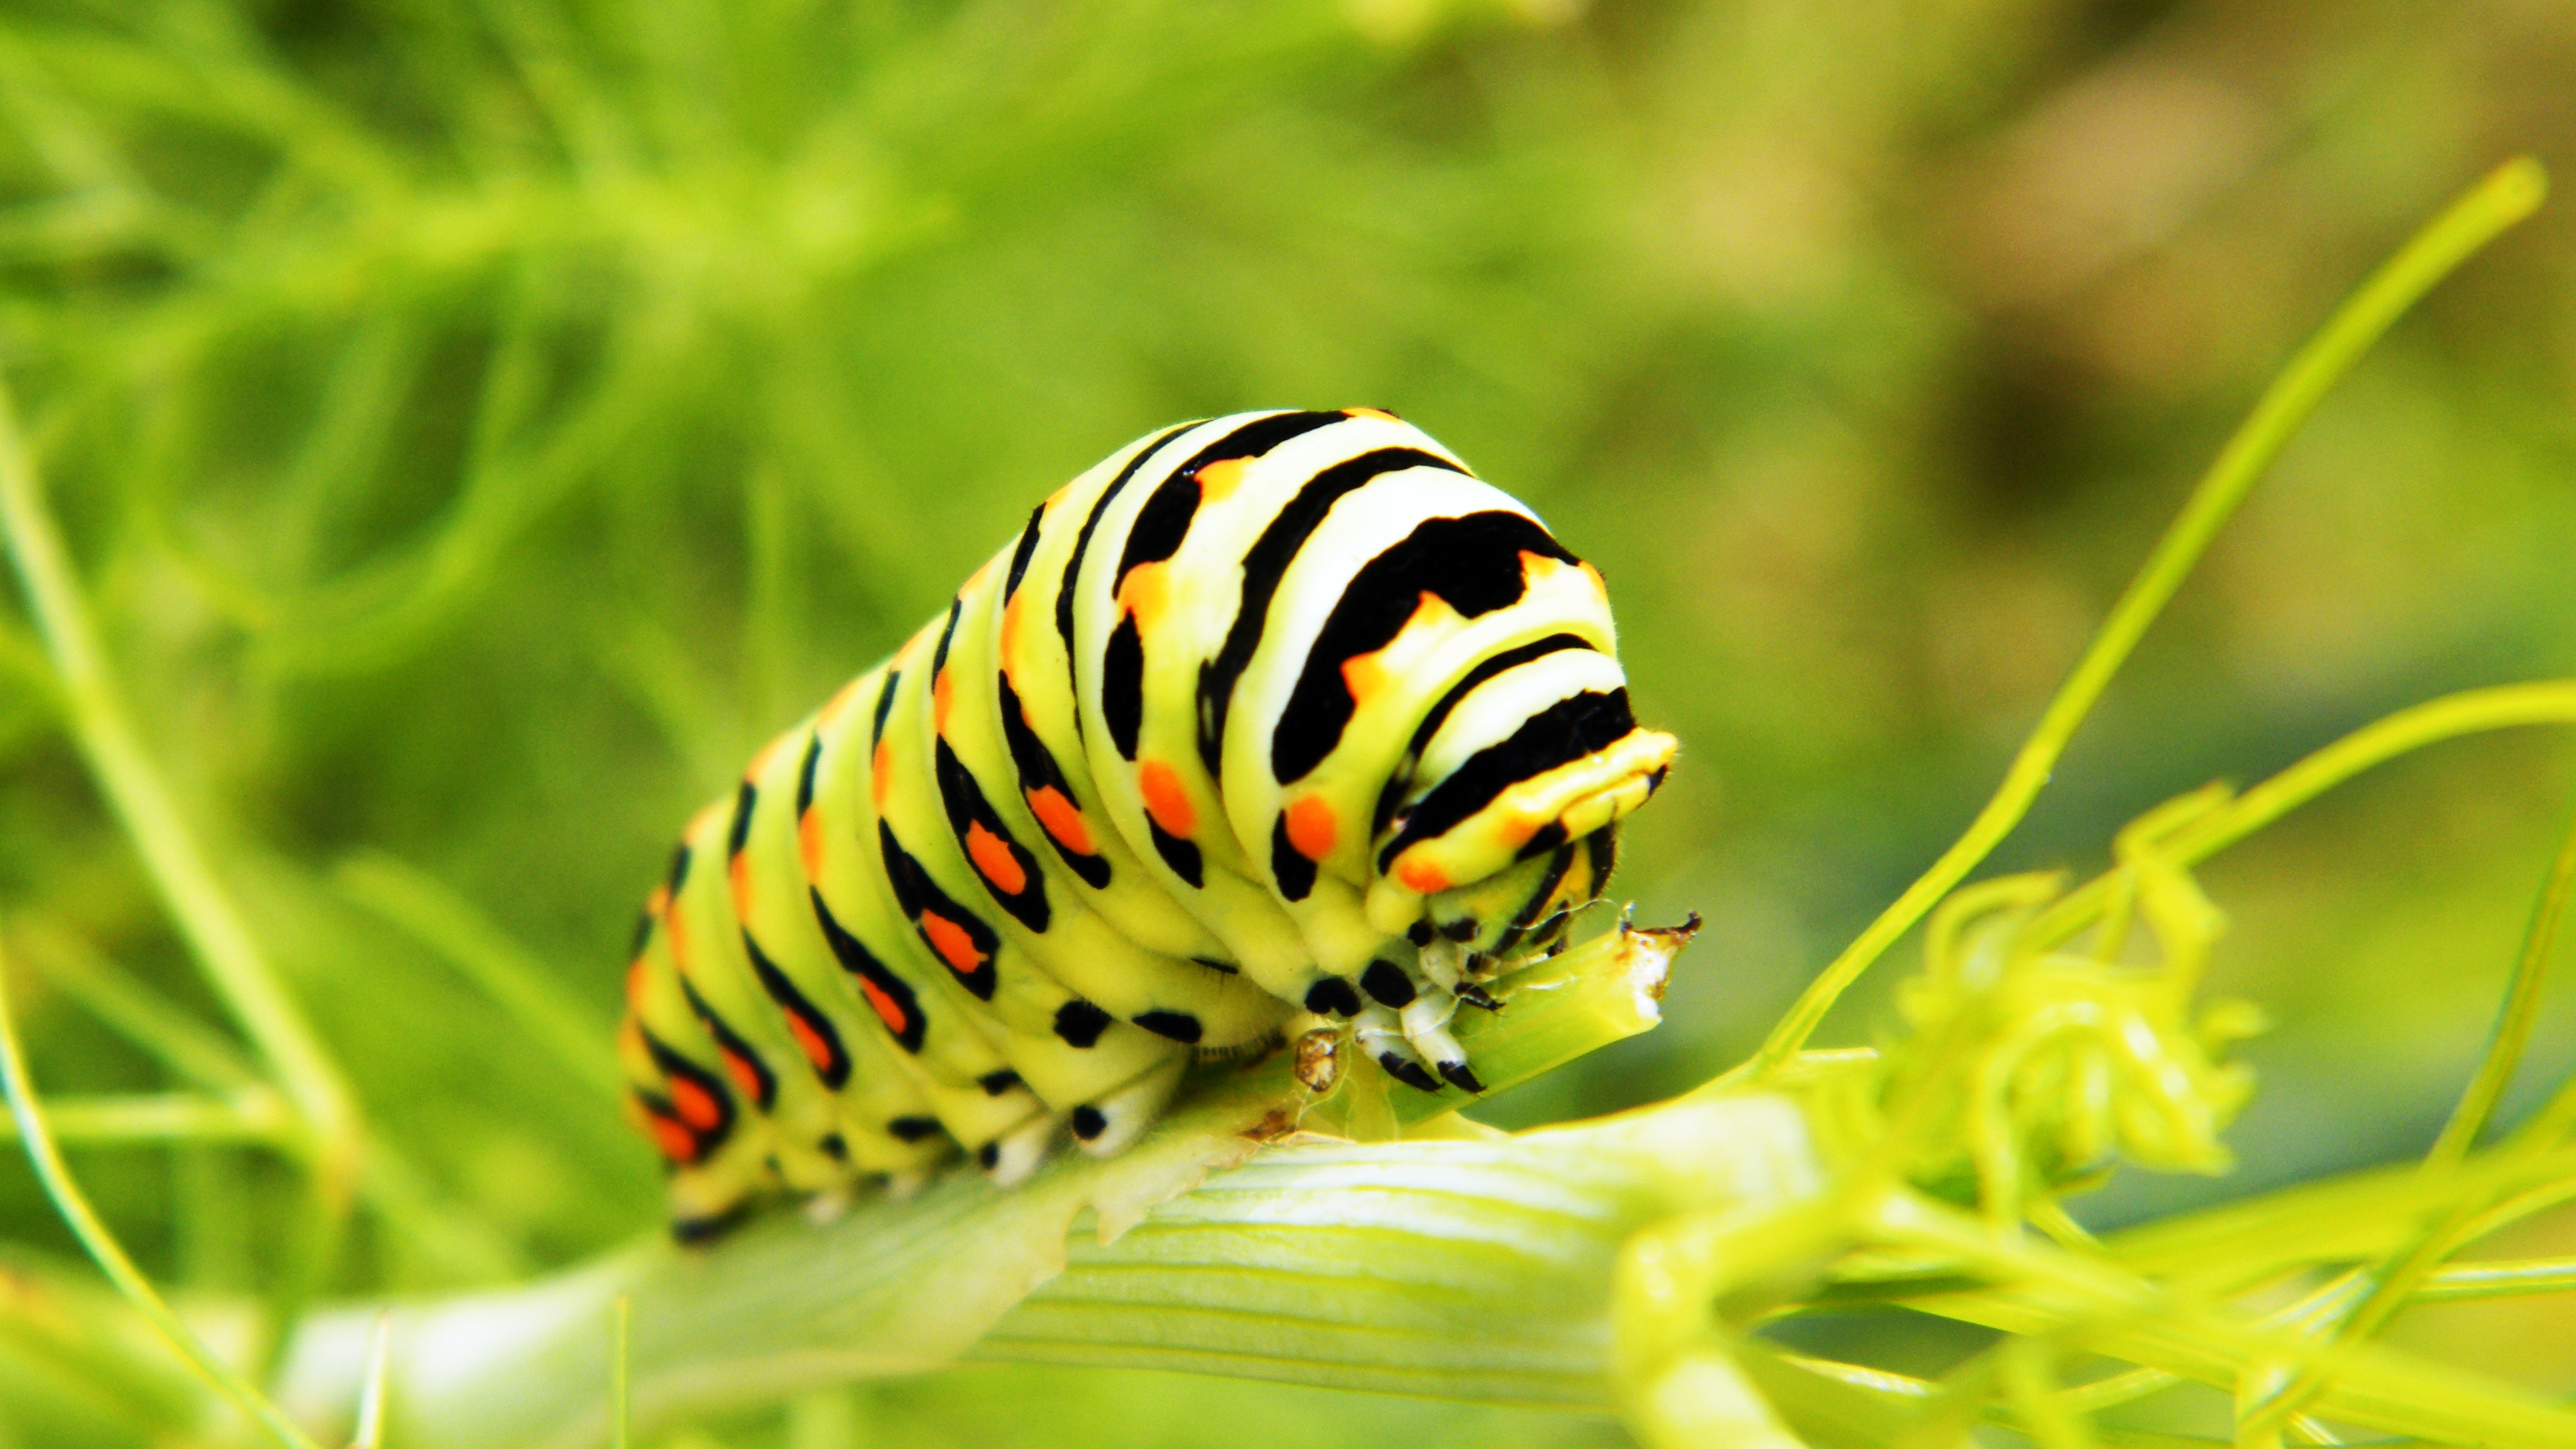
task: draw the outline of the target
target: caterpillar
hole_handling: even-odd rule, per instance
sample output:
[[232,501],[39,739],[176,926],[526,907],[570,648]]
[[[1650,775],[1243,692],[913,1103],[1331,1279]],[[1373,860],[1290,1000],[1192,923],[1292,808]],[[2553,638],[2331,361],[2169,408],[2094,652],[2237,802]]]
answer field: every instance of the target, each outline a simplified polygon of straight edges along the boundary
[[1663,783],[1676,742],[1633,721],[1602,575],[1430,437],[1387,411],[1254,412],[1175,426],[1135,441],[1038,504],[1015,539],[964,583],[941,616],[756,755],[735,791],[694,816],[636,926],[618,1046],[630,1117],[667,1159],[675,1233],[705,1237],[772,1190],[821,1191],[873,1176],[910,1182],[961,1149],[1004,1186],[1026,1177],[1066,1135],[1092,1155],[1116,1154],[1152,1125],[1197,1056],[1255,1050],[1328,1023],[1394,1078],[1420,1091],[1484,1089],[1448,1026],[1460,1002],[1493,1007],[1483,981],[1561,943],[1574,911],[1599,897],[1615,862],[1615,825]]

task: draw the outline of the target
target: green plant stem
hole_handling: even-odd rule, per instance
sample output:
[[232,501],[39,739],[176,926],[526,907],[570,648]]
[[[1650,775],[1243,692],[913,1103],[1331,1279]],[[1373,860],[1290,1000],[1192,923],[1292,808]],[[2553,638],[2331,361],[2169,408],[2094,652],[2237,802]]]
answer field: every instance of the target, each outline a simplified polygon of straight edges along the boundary
[[[2534,912],[2486,1053],[2440,1137],[2424,1159],[2423,1171],[2439,1174],[2455,1168],[2470,1152],[2518,1066],[2538,1011],[2539,995],[2571,885],[2576,885],[2576,823],[2570,823]],[[2491,1203],[2467,1196],[2397,1250],[2383,1256],[2362,1275],[2364,1290],[2334,1322],[2319,1324],[2320,1331],[2331,1328],[2338,1348],[2347,1354],[2379,1331],[2471,1236]],[[2311,1402],[2329,1370],[2310,1365],[2288,1379],[2266,1400],[2240,1416],[2239,1435],[2261,1436],[2287,1423]],[[2529,1138],[2513,1143],[2507,1150],[2530,1155],[2537,1147]]]
[[2456,1301],[2576,1291],[2576,1257],[2542,1259],[2485,1261],[2451,1266],[2435,1273],[2414,1295],[2416,1302]]
[[[601,1443],[612,1423],[597,1387],[614,1379],[613,1300],[631,1298],[631,1391],[638,1428],[862,1377],[927,1370],[968,1353],[1064,1361],[1094,1350],[1122,1363],[1236,1371],[1288,1380],[1551,1402],[1571,1393],[1595,1408],[1603,1334],[1574,1310],[1607,1297],[1607,1266],[1626,1230],[1699,1196],[1776,1196],[1813,1183],[1800,1117],[1784,1098],[1700,1102],[1498,1141],[1452,1138],[1344,1148],[1279,1147],[1239,1173],[1222,1172],[1290,1128],[1288,1062],[1276,1055],[1206,1086],[1129,1153],[1105,1162],[1070,1156],[1008,1193],[970,1174],[950,1174],[908,1201],[866,1200],[828,1227],[774,1213],[704,1253],[649,1244],[547,1282],[404,1309],[393,1333],[395,1408],[387,1439],[404,1447]],[[1460,1028],[1496,1091],[1652,1025],[1665,971],[1685,932],[1618,930],[1497,983],[1505,1008]],[[371,1309],[327,1314],[306,1326],[290,1354],[282,1398],[320,1419],[355,1401]],[[1405,1088],[1392,1120],[1446,1113],[1458,1100]],[[1082,1218],[1127,1233],[1112,1247],[1067,1246],[1067,1232]],[[1065,1340],[1048,1303],[1074,1312],[1080,1332]],[[1264,1177],[1275,1161],[1305,1165],[1284,1178]],[[1100,1306],[1132,1289],[1124,1311]],[[1209,1187],[1178,1196],[1215,1168]]]
[[[56,1142],[78,1145],[110,1145],[152,1143],[278,1143],[292,1140],[298,1124],[289,1106],[272,1092],[263,1090],[229,1101],[182,1093],[59,1099],[48,1106],[49,1125]],[[0,1141],[16,1141],[19,1134],[14,1122],[0,1122]]]
[[173,1003],[69,931],[19,918],[11,926],[19,951],[55,989],[180,1078],[216,1095],[231,1096],[265,1084],[236,1044]]
[[2576,892],[2576,817],[2571,817],[2532,918],[2489,1044],[2478,1069],[2426,1160],[2429,1166],[2459,1162],[2475,1144],[2521,1062],[2537,1018],[2548,965],[2571,892]]
[[481,913],[434,878],[390,856],[370,850],[342,861],[332,875],[341,890],[443,957],[510,1016],[574,1078],[606,1101],[617,1101],[623,1088],[613,1053],[607,1048],[612,1026],[565,991],[547,969]]
[[2129,1275],[2113,1264],[1993,1235],[1968,1215],[1905,1194],[1885,1225],[1916,1247],[1950,1252],[1973,1271],[2004,1280],[1998,1289],[1955,1297],[1932,1311],[2021,1335],[2058,1334],[2088,1350],[2231,1390],[2250,1369],[2295,1365],[2315,1372],[2314,1413],[2356,1426],[2449,1442],[2561,1449],[2576,1445],[2576,1415],[2499,1382],[2363,1344],[2324,1344],[2197,1307],[2186,1297]]
[[[205,1026],[66,930],[21,919],[11,922],[11,937],[54,987],[173,1072],[218,1100],[274,1102],[277,1098],[233,1042]],[[521,1253],[473,1216],[439,1200],[419,1168],[391,1140],[372,1132],[367,1136],[365,1168],[357,1183],[358,1198],[392,1231],[442,1270],[465,1279],[501,1279],[525,1269]],[[299,1119],[290,1119],[274,1144],[300,1153],[309,1147]],[[55,1125],[58,1138],[69,1136],[58,1106]]]
[[[1280,1146],[1157,1207],[1112,1244],[1075,1238],[1061,1272],[978,1330],[997,1278],[1023,1273],[1027,1199],[1101,1167],[1078,1163],[1010,1195],[953,1177],[906,1204],[868,1203],[827,1228],[774,1216],[702,1256],[648,1245],[583,1271],[499,1294],[408,1306],[396,1323],[393,1377],[405,1391],[392,1441],[413,1449],[598,1445],[614,1431],[596,1386],[615,1379],[614,1299],[631,1294],[637,1429],[869,1375],[916,1371],[959,1351],[979,1359],[1218,1373],[1310,1385],[1594,1411],[1611,1405],[1607,1270],[1632,1233],[1679,1210],[1834,1213],[1799,1097],[1749,1089],[1499,1140]],[[2254,1325],[2098,1256],[1996,1242],[1981,1224],[1944,1210],[1929,1222],[1890,1219],[1880,1241],[1930,1250],[1995,1278],[1997,1286],[1904,1300],[1925,1311],[2027,1333],[2060,1334],[2163,1375],[2222,1385],[2247,1364],[2324,1362],[2330,1350],[2286,1323]],[[2537,1446],[2576,1443],[2576,1421],[2468,1376],[2372,1348],[2324,1387],[2315,1412],[2447,1441]],[[344,1405],[355,1395],[374,1309],[328,1314],[307,1328],[287,1375],[291,1401]],[[2434,1291],[2469,1296],[2576,1282],[2576,1266],[2505,1264],[2490,1282],[2452,1270],[2433,1279]],[[2568,1170],[2568,1160],[2498,1164],[2492,1151],[2468,1163],[2464,1180],[2479,1191]],[[2313,1220],[2256,1245],[2283,1271],[2306,1262]],[[2343,1190],[2427,1192],[2411,1173],[2378,1175]],[[2402,1200],[2386,1197],[2364,1216],[2390,1232],[2410,1221]],[[2239,1220],[2275,1206],[2269,1200],[2220,1210]],[[2303,1188],[2279,1199],[2292,1210],[2319,1195]]]
[[2545,196],[2546,177],[2539,164],[2526,156],[2500,167],[2411,240],[2363,284],[2294,357],[2229,441],[2116,604],[2012,761],[1996,793],[1952,846],[1833,961],[1791,1008],[1744,1070],[1765,1080],[1799,1051],[1835,1002],[1870,965],[1975,868],[2027,813],[2078,727],[2238,504],[2330,388],[2387,328],[2432,286],[2503,230],[2531,214]]
[[65,1222],[99,1268],[212,1388],[239,1408],[278,1443],[292,1449],[316,1448],[279,1410],[211,1350],[168,1306],[97,1214],[66,1166],[39,1110],[4,989],[0,987],[0,1086],[5,1086],[11,1116],[40,1183]]
[[[1774,1094],[1743,1094],[1489,1141],[1448,1140],[1278,1146],[1153,1209],[1113,1243],[1063,1238],[1091,1184],[1202,1159],[1187,1137],[1229,1109],[1204,1101],[1116,1163],[1067,1162],[1008,1194],[969,1176],[949,1176],[906,1203],[867,1202],[828,1227],[777,1214],[704,1254],[649,1244],[576,1273],[498,1294],[408,1307],[395,1321],[391,1442],[412,1449],[599,1445],[614,1432],[599,1386],[614,1376],[613,1301],[631,1296],[634,1428],[648,1439],[654,1426],[859,1378],[933,1368],[958,1356],[1220,1372],[1294,1383],[1600,1410],[1606,1408],[1608,1268],[1629,1231],[1689,1204],[1791,1202],[1822,1183],[1797,1105]],[[354,1397],[373,1309],[322,1316],[299,1341],[281,1393],[290,1404],[347,1405]],[[1057,1224],[1040,1257],[1027,1256],[1039,1220]]]
[[212,984],[270,1067],[310,1133],[314,1175],[335,1206],[347,1203],[361,1160],[360,1116],[344,1078],[202,853],[120,699],[60,537],[42,501],[41,487],[6,385],[0,382],[0,527],[59,679],[72,733],[103,793]]
[[[2329,790],[2370,769],[2430,745],[2475,734],[2510,728],[2576,724],[2576,680],[2554,680],[2467,690],[2403,709],[2334,741],[2176,830],[2157,846],[2157,854],[2177,865],[2195,865],[2266,827]],[[2097,922],[2122,889],[2122,872],[2113,871],[2069,893],[2042,913],[2031,929],[2034,940],[2059,944]]]

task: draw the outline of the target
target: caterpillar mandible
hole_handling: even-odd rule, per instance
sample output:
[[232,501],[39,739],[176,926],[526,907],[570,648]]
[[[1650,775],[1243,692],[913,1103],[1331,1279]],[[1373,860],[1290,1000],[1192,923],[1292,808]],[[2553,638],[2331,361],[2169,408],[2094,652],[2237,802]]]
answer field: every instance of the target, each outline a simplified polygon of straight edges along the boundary
[[1614,865],[1615,825],[1661,785],[1677,745],[1633,721],[1602,576],[1430,437],[1387,412],[1250,412],[1176,426],[1134,442],[1040,503],[1014,541],[967,580],[942,616],[756,755],[737,790],[695,816],[638,922],[618,1043],[631,1116],[669,1162],[675,1232],[702,1237],[768,1189],[825,1190],[866,1176],[915,1177],[961,1147],[1006,1186],[1034,1171],[1064,1131],[1093,1155],[1119,1152],[1161,1114],[1195,1054],[1257,1048],[1321,1020],[1339,1025],[1392,1077],[1424,1091],[1483,1089],[1448,1025],[1459,1001],[1491,1005],[1479,982],[1561,941],[1574,910],[1598,898]]

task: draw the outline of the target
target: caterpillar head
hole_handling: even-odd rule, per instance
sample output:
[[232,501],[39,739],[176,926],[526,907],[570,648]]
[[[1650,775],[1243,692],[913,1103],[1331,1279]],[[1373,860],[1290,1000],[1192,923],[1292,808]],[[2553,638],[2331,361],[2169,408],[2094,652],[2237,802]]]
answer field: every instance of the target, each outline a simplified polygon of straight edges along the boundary
[[1665,778],[1677,746],[1673,736],[1637,727],[1613,661],[1589,650],[1567,650],[1506,671],[1468,694],[1412,760],[1406,796],[1379,836],[1368,908],[1372,925],[1391,934],[1402,931],[1423,948],[1500,958],[1543,949],[1563,934],[1572,913],[1601,896],[1614,864],[1617,822],[1648,799]]

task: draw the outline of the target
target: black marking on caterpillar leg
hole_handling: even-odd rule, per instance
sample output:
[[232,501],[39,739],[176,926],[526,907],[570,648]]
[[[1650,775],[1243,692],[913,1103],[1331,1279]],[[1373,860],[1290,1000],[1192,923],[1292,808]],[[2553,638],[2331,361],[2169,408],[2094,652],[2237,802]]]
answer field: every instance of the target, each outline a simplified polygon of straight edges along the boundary
[[1079,1049],[1091,1049],[1114,1019],[1106,1010],[1091,1002],[1080,998],[1072,998],[1059,1007],[1053,1025],[1054,1032],[1068,1044]]
[[987,1074],[977,1079],[977,1085],[988,1096],[998,1097],[1021,1085],[1021,1080],[1015,1071],[1005,1068]]
[[698,1247],[706,1246],[726,1235],[746,1219],[751,1204],[746,1200],[713,1215],[694,1218],[675,1218],[669,1227],[675,1241],[685,1246]]
[[1308,990],[1303,1003],[1307,1010],[1323,1015],[1349,1017],[1358,1015],[1363,1005],[1349,982],[1339,977],[1325,976],[1316,981]]
[[1436,938],[1436,932],[1427,918],[1418,918],[1407,927],[1406,932],[1407,939],[1417,947],[1429,946]]
[[1442,1088],[1441,1084],[1417,1062],[1408,1059],[1392,1051],[1381,1052],[1378,1059],[1380,1066],[1395,1079],[1425,1092],[1437,1094]]
[[1504,1006],[1502,1000],[1494,996],[1483,986],[1475,982],[1462,980],[1452,990],[1455,997],[1461,1002],[1488,1011],[1499,1011]]
[[1107,1120],[1097,1108],[1087,1103],[1076,1107],[1070,1115],[1069,1124],[1075,1137],[1085,1142],[1095,1140],[1108,1126]]
[[1469,1093],[1481,1095],[1486,1089],[1465,1061],[1439,1063],[1437,1069],[1440,1075],[1452,1084]]
[[1135,1024],[1164,1037],[1186,1045],[1197,1043],[1203,1034],[1202,1024],[1196,1016],[1182,1012],[1158,1009],[1141,1013],[1133,1018]]
[[836,1162],[846,1162],[848,1158],[848,1148],[845,1138],[838,1132],[828,1132],[819,1140],[818,1147],[824,1155]]
[[891,1119],[886,1126],[888,1134],[905,1143],[917,1143],[940,1133],[944,1129],[936,1118],[925,1116],[904,1116]]
[[1026,1179],[1044,1162],[1055,1131],[1056,1119],[1040,1114],[1021,1127],[1005,1133],[978,1152],[978,1159],[996,1186],[1011,1187]]
[[1393,962],[1381,959],[1372,962],[1363,974],[1361,984],[1377,1002],[1391,1008],[1403,1008],[1415,998],[1415,988],[1406,973]]

